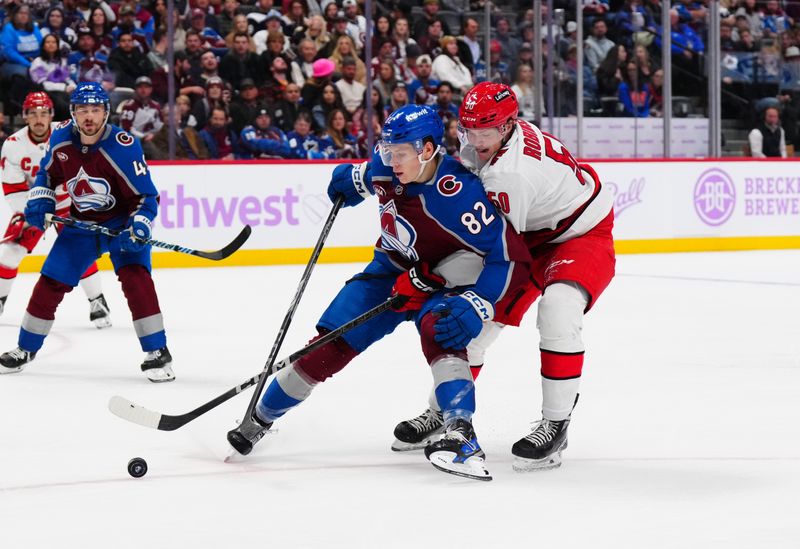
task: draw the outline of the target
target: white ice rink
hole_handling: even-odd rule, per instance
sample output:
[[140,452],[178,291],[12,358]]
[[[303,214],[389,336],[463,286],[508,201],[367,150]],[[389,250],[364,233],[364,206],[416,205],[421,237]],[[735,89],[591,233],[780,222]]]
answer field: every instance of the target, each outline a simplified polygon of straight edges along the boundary
[[[439,473],[420,454],[390,452],[394,423],[424,410],[431,379],[410,324],[370,349],[278,424],[279,433],[265,438],[248,459],[224,465],[225,434],[247,406],[249,391],[175,432],[160,432],[124,422],[106,411],[107,399],[117,393],[150,408],[170,413],[184,413],[261,370],[300,276],[303,266],[158,271],[155,275],[178,380],[161,386],[148,383],[138,368],[142,358],[119,286],[111,273],[103,272],[104,291],[112,308],[114,327],[100,332],[89,325],[86,299],[79,290],[66,297],[46,346],[22,374],[0,376],[0,548],[384,548],[726,548],[788,548],[800,546],[800,251],[619,256],[617,277],[585,322],[586,355],[580,403],[574,414],[563,467],[554,471],[518,475],[512,471],[510,448],[539,416],[540,394],[534,309],[520,329],[506,329],[491,351],[478,384],[476,426],[494,482],[482,483]],[[319,265],[284,342],[281,357],[303,346],[324,306],[358,265]],[[0,321],[0,352],[15,347],[19,322],[36,276],[21,275]],[[143,479],[129,478],[125,464],[134,456],[145,457],[151,469]]]

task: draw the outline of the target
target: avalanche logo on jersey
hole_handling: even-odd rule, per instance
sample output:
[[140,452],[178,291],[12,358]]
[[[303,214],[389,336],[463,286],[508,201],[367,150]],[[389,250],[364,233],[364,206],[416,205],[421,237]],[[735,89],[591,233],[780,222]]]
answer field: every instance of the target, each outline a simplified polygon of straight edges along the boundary
[[404,218],[398,214],[394,200],[390,200],[389,202],[381,206],[380,212],[381,226],[381,234],[382,246],[387,249],[396,251],[412,262],[416,262],[420,259],[413,246],[416,242],[417,234],[413,226]]
[[460,181],[456,180],[455,176],[451,175],[446,175],[437,180],[437,191],[443,196],[448,197],[453,196],[459,192],[462,189],[463,185]]
[[111,186],[104,178],[89,176],[81,166],[75,177],[67,181],[66,186],[74,204],[78,211],[83,212],[91,210],[102,211],[111,209],[115,204],[115,199],[111,194]]
[[119,132],[116,136],[116,140],[120,145],[125,146],[130,146],[134,141],[133,137],[129,134],[125,132]]

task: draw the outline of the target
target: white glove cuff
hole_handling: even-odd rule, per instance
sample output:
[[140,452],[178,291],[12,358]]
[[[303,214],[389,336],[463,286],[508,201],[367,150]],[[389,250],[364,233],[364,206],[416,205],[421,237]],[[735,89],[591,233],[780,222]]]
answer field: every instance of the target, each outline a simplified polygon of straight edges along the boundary
[[351,176],[356,192],[365,199],[370,197],[372,194],[364,180],[368,164],[366,161],[360,164],[353,165]]
[[494,308],[492,304],[481,297],[471,289],[460,294],[458,296],[468,301],[484,323],[492,320],[494,316]]
[[133,223],[139,223],[144,224],[147,228],[147,234],[139,234],[140,231],[133,230],[133,233],[139,238],[144,240],[148,238],[152,231],[152,225],[151,220],[147,217],[143,215],[135,215],[133,218]]
[[45,198],[49,199],[55,202],[55,192],[51,189],[47,187],[39,186],[31,188],[28,194],[28,200],[31,200]]

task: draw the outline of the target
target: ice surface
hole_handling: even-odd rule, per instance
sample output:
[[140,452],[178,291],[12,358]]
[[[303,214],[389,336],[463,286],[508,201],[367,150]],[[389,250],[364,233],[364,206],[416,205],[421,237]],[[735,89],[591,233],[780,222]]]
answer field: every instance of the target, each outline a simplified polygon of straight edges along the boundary
[[[157,271],[155,275],[177,378],[173,384],[150,384],[137,367],[142,359],[124,299],[112,273],[101,273],[115,326],[99,332],[88,322],[88,305],[80,289],[67,296],[44,348],[23,373],[0,376],[0,548],[137,548],[319,547],[324,548],[441,547],[622,548],[786,548],[800,545],[800,322],[800,251],[620,256],[617,278],[586,319],[587,362],[562,468],[548,472],[519,474],[512,471],[510,448],[539,416],[540,397],[535,310],[531,310],[521,329],[507,329],[490,351],[477,388],[478,408],[475,424],[494,481],[485,484],[437,472],[420,453],[390,452],[394,424],[425,409],[431,380],[411,324],[378,343],[278,424],[279,434],[265,437],[250,456],[225,465],[226,434],[246,407],[249,391],[176,432],[159,432],[121,421],[106,410],[107,399],[117,393],[145,406],[169,413],[184,413],[260,371],[304,267],[300,266]],[[319,265],[286,338],[281,357],[302,346],[313,333],[313,323],[341,283],[359,268],[355,265]],[[15,347],[19,321],[36,276],[21,275],[0,321],[0,351]],[[126,463],[135,455],[146,458],[150,470],[142,480],[128,477]]]

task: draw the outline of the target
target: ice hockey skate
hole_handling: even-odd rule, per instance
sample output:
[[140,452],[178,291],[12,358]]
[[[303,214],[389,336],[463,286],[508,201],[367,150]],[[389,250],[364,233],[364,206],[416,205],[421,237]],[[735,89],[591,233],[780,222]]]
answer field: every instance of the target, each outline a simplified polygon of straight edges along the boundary
[[102,293],[99,296],[93,299],[89,300],[90,306],[90,321],[94,324],[96,328],[101,329],[113,326],[112,325],[110,314],[110,309]]
[[10,351],[0,355],[0,374],[17,373],[24,369],[24,366],[35,358],[36,354],[35,352],[29,352],[19,347],[18,347]]
[[393,451],[410,451],[423,449],[432,442],[439,439],[444,430],[444,424],[441,412],[429,408],[421,414],[414,418],[400,422],[396,427],[394,431],[395,440],[391,447]]
[[171,367],[172,359],[171,355],[167,347],[163,347],[154,351],[148,352],[143,363],[141,365],[142,370],[150,381],[155,383],[170,382],[174,380],[175,376]]
[[425,454],[434,467],[444,472],[455,475],[477,480],[488,481],[493,479],[484,466],[485,455],[478,442],[472,425],[469,421],[459,418],[446,426],[444,435],[438,440],[428,445],[425,449]]
[[515,457],[511,468],[518,472],[525,472],[558,468],[561,464],[561,452],[566,449],[568,444],[567,435],[567,430],[570,420],[569,418],[558,421],[554,421],[544,418],[535,424],[534,428],[530,434],[516,442],[512,448],[512,453]]
[[[238,427],[228,432],[227,439],[234,450],[241,455],[248,455],[252,450],[255,444],[270,430],[272,423],[270,422],[264,423],[254,415],[244,420]],[[226,462],[236,455],[232,453],[225,460]]]

